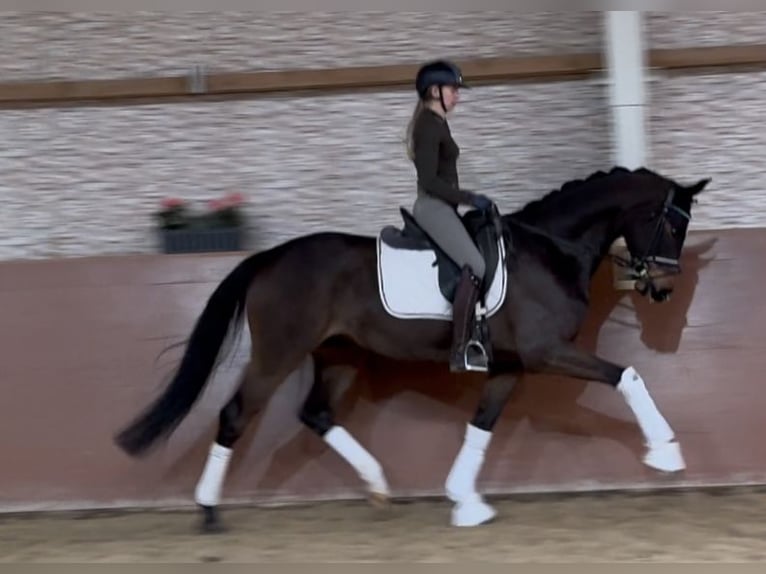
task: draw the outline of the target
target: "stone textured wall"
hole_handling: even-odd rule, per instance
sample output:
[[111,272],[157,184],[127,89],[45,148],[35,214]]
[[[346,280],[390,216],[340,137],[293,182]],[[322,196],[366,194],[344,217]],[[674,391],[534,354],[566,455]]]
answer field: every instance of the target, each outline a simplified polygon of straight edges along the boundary
[[[245,194],[253,229],[251,247],[267,246],[296,235],[328,228],[375,234],[382,225],[400,222],[398,205],[410,206],[414,197],[413,170],[404,153],[403,134],[415,101],[410,91],[394,90],[358,95],[264,98],[234,102],[0,112],[0,132],[12,134],[0,154],[0,193],[5,205],[0,226],[0,259],[142,252],[157,249],[151,215],[163,196],[179,196],[201,202],[230,190]],[[432,15],[428,14],[258,15],[253,14],[88,16],[78,15],[11,16],[0,22],[0,72],[7,77],[89,78],[178,73],[201,61],[216,69],[293,68],[417,61],[443,54],[456,57],[597,50],[601,42],[599,14],[587,13],[535,14],[492,13]],[[483,87],[468,91],[451,125],[463,151],[461,170],[464,184],[494,195],[505,209],[515,207],[572,177],[581,176],[608,161],[607,130],[602,89],[598,81]]]
[[690,181],[702,177],[713,177],[712,181],[694,209],[694,226],[708,228],[766,226],[766,166],[761,158],[766,145],[766,133],[763,128],[763,118],[766,107],[766,72],[753,73],[688,75],[679,76],[655,74],[651,86],[652,103],[650,112],[651,130],[650,138],[652,165],[660,171]]
[[682,48],[700,46],[741,45],[766,43],[766,12],[738,12],[704,11],[702,12],[649,12],[645,14],[647,38],[653,48]]
[[[358,95],[263,98],[234,102],[0,111],[0,201],[0,259],[150,252],[157,249],[151,216],[163,196],[180,196],[200,203],[227,191],[243,192],[253,231],[249,247],[262,248],[296,235],[328,228],[373,234],[384,224],[399,222],[398,205],[410,206],[414,195],[413,173],[401,141],[414,101],[410,91],[388,90]],[[0,21],[0,74],[5,80],[40,78],[102,78],[185,73],[193,64],[202,63],[216,70],[299,68],[418,61],[438,55],[465,57],[594,51],[601,49],[601,15],[593,11],[549,14],[475,13],[433,15],[416,13],[286,14],[5,14]],[[463,151],[460,167],[464,184],[495,196],[503,209],[513,209],[567,180],[610,165],[609,117],[603,79],[516,84],[470,90],[450,124]],[[696,209],[695,227],[766,225],[759,153],[764,138],[757,119],[763,100],[763,74],[676,75],[653,73],[651,81],[650,133],[652,166],[682,179],[713,175],[709,194]],[[648,31],[653,46],[671,47],[766,41],[766,13],[649,14]]]
[[545,13],[524,14],[501,12],[449,13],[373,12],[334,13],[312,12],[282,13],[150,13],[135,12],[125,14],[31,13],[4,13],[0,21],[0,73],[5,78],[105,78],[184,73],[195,64],[205,64],[216,70],[247,70],[387,64],[393,61],[415,61],[436,56],[471,57],[595,50],[599,49],[601,20],[599,12]]
[[[714,179],[695,209],[695,228],[766,226],[766,166],[761,159],[762,150],[766,148],[766,131],[762,129],[764,110],[766,106],[766,72],[684,73],[654,71],[651,75],[649,121],[652,166],[681,178],[695,179],[709,175]],[[766,43],[766,12],[700,12],[696,13],[650,13],[647,22],[648,39],[653,47],[666,48]]]

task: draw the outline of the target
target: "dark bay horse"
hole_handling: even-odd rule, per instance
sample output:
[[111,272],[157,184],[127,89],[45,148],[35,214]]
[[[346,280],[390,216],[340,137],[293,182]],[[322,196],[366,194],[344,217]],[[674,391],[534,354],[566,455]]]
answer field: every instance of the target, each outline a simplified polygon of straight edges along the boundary
[[[616,168],[570,182],[515,212],[498,218],[504,256],[496,274],[504,279],[501,302],[487,320],[493,358],[482,395],[445,484],[447,496],[453,501],[452,525],[473,526],[488,522],[496,513],[474,488],[494,426],[508,400],[516,379],[522,372],[555,374],[602,382],[619,392],[633,412],[647,447],[643,463],[662,472],[679,472],[686,466],[674,432],[657,408],[638,372],[631,366],[618,365],[576,348],[573,342],[588,310],[590,280],[616,239],[623,236],[631,258],[624,262],[634,273],[636,290],[656,301],[666,300],[672,291],[696,195],[711,181],[705,178],[687,187],[647,169]],[[118,445],[133,457],[143,454],[161,439],[167,438],[193,407],[215,367],[225,340],[247,318],[253,349],[237,390],[220,412],[219,426],[195,494],[209,528],[217,525],[216,510],[233,447],[256,410],[257,389],[273,388],[307,360],[316,357],[324,342],[343,337],[358,346],[394,359],[448,362],[452,326],[448,320],[394,317],[382,302],[375,238],[337,232],[325,232],[299,237],[245,259],[226,276],[208,300],[192,332],[175,376],[159,398],[115,438]],[[390,495],[382,465],[335,420],[318,361],[314,382],[297,417],[355,468],[374,498]],[[423,271],[409,267],[404,273]]]

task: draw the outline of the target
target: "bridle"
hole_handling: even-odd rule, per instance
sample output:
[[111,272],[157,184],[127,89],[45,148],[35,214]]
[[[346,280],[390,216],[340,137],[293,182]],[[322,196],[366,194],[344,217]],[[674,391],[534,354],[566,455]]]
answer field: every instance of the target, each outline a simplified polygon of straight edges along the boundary
[[[665,224],[669,224],[674,235],[681,224],[687,225],[691,218],[690,214],[672,203],[675,196],[675,189],[671,187],[668,193],[657,221],[651,241],[645,252],[639,256],[632,256],[629,260],[618,255],[612,255],[618,265],[629,270],[629,278],[635,280],[640,287],[639,291],[645,294],[650,287],[654,288],[653,280],[666,276],[680,274],[681,268],[678,257],[668,257],[659,255],[655,253],[659,246]],[[659,275],[650,275],[650,264],[664,271]],[[673,219],[677,217],[683,218],[684,222],[678,222],[674,225]]]
[[[674,235],[678,233],[681,227],[686,227],[691,220],[690,213],[673,204],[676,191],[672,186],[668,191],[655,225],[651,241],[643,254],[639,256],[632,256],[628,259],[615,254],[610,255],[619,266],[628,269],[628,278],[635,281],[636,290],[644,296],[650,290],[656,295],[663,295],[663,289],[658,288],[654,281],[663,277],[679,274],[682,270],[678,257],[669,257],[660,255],[655,252],[659,247],[662,236],[664,225],[669,224]],[[502,231],[503,227],[497,207],[493,205],[490,216],[494,222],[498,235],[503,237],[510,251],[511,233]],[[515,224],[551,238],[559,242],[567,242],[561,238],[553,236],[540,229],[515,219]],[[650,265],[663,270],[662,274],[650,274]]]

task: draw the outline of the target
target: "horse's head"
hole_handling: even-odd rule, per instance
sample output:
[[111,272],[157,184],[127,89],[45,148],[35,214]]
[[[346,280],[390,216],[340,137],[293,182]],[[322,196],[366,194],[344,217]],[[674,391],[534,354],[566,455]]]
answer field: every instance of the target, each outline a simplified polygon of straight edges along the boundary
[[653,301],[664,301],[669,298],[673,290],[675,276],[681,271],[679,261],[691,219],[691,209],[696,197],[709,183],[710,179],[702,179],[690,186],[684,186],[666,178],[655,176],[648,180],[653,189],[642,189],[641,193],[653,199],[648,202],[643,202],[637,207],[627,213],[622,228],[622,234],[631,257],[627,265],[632,272],[637,291],[643,295],[649,295]]

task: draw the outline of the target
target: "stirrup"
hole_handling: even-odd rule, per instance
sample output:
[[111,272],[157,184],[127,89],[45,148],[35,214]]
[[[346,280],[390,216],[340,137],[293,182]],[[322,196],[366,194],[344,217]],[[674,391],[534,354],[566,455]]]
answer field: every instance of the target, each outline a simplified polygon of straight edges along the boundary
[[[466,371],[485,372],[489,371],[489,359],[485,348],[479,340],[470,340],[466,345],[463,354],[463,365]],[[474,362],[469,362],[469,351],[473,348],[478,352],[479,357],[474,356]]]

